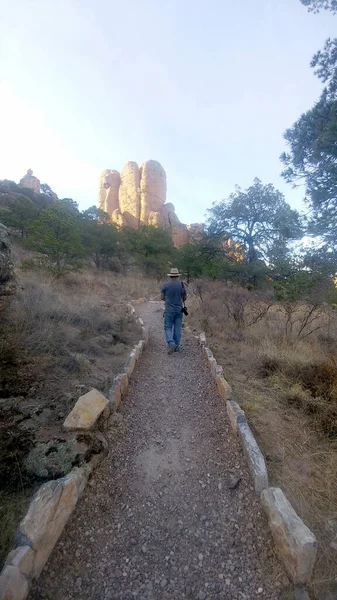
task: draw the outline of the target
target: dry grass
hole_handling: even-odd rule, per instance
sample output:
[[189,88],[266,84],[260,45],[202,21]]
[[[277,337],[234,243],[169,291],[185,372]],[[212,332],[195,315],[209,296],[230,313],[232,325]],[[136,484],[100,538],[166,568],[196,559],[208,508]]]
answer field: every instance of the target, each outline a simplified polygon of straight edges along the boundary
[[[319,547],[312,592],[316,593],[334,584],[337,576],[336,553],[329,546],[331,540],[326,530],[327,520],[337,517],[337,322],[336,313],[325,308],[319,313],[314,313],[314,323],[301,330],[310,308],[302,304],[292,307],[284,307],[274,304],[259,318],[264,305],[270,305],[270,298],[260,296],[251,296],[244,290],[229,288],[223,283],[201,283],[189,299],[190,314],[189,325],[197,331],[204,330],[207,335],[207,340],[232,387],[239,402],[245,410],[263,452],[267,459],[271,484],[279,486],[283,489],[300,515],[317,536]],[[228,309],[228,304],[235,303],[237,297],[242,306],[240,327]],[[287,330],[287,320],[291,312],[292,325]],[[255,323],[250,324],[255,313],[260,315]],[[316,330],[306,335],[311,328]]]
[[0,519],[3,526],[0,538],[0,562],[8,550],[18,521],[37,482],[25,469],[25,459],[29,451],[35,444],[56,440],[66,440],[72,434],[66,434],[61,430],[64,419],[80,395],[94,387],[107,394],[113,378],[122,368],[130,348],[140,339],[140,333],[127,313],[126,300],[158,293],[159,283],[136,274],[125,276],[91,268],[56,279],[42,270],[31,270],[21,269],[21,264],[32,256],[20,247],[14,247],[13,255],[19,286],[17,295],[1,318],[0,331]]

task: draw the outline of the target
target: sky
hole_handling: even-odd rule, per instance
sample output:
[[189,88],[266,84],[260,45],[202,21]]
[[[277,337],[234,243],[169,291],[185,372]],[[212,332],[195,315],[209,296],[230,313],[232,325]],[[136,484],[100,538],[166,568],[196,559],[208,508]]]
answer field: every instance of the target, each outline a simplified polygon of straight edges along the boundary
[[293,190],[281,177],[282,165],[278,157],[286,147],[282,134],[320,96],[321,84],[309,66],[311,58],[329,36],[335,37],[337,19],[329,11],[313,15],[297,0],[164,0],[16,0],[12,3],[0,0],[0,177],[18,181],[30,167],[40,180],[49,184],[59,197],[72,197],[83,210],[96,203],[99,172],[108,168],[119,170],[128,159],[141,163],[150,159],[158,160],[166,170],[168,181],[167,201],[172,202],[182,223],[201,222],[212,203],[227,198],[237,185],[246,189],[257,176],[265,183],[272,183],[285,194],[286,200],[295,208],[301,209],[304,189]]

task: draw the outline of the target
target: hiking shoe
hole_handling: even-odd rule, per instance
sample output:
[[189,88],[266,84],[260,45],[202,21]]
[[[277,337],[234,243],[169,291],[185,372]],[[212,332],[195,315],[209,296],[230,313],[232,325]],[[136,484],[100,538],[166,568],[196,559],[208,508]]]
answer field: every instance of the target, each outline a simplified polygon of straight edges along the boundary
[[180,346],[176,345],[174,352],[175,351],[176,352],[180,352],[181,348]]
[[176,344],[171,344],[168,349],[168,353],[169,355],[173,354],[176,350],[177,347]]

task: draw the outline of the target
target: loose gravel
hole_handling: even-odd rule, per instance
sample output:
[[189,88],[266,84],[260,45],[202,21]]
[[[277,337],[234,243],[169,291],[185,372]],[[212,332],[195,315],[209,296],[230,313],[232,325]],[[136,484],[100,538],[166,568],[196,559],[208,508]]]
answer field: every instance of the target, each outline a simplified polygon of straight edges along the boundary
[[169,356],[164,342],[162,311],[160,303],[148,303],[138,307],[137,311],[150,326],[151,335],[150,342],[132,378],[128,395],[121,405],[120,413],[108,435],[111,450],[109,456],[96,472],[32,593],[29,600],[131,600],[135,599],[160,600],[259,599],[278,600],[290,597],[289,581],[275,555],[265,520],[239,445],[230,428],[226,413],[196,339],[191,335],[183,334],[183,351]]

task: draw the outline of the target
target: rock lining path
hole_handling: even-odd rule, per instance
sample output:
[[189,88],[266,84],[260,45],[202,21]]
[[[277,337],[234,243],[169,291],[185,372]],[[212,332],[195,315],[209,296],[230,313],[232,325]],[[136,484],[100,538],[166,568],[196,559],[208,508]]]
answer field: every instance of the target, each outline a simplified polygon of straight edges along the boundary
[[[137,311],[150,326],[150,342],[131,380],[128,395],[120,407],[120,420],[108,433],[111,450],[110,455],[96,472],[32,593],[29,600],[130,600],[137,599],[160,600],[260,599],[277,600],[290,597],[288,580],[275,556],[266,521],[237,441],[229,426],[228,419],[205,360],[195,338],[187,333],[183,337],[183,352],[168,357],[163,340],[161,303],[150,303],[137,307]],[[239,477],[240,482],[235,489],[228,489],[228,483],[235,483]]]

